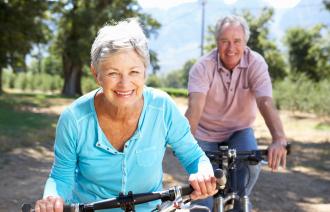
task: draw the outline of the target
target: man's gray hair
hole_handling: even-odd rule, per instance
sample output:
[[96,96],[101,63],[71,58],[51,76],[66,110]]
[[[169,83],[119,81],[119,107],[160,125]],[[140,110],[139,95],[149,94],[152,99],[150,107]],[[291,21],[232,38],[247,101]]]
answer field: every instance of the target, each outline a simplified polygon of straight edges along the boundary
[[231,24],[229,25],[236,24],[240,24],[244,32],[245,38],[245,42],[247,43],[249,39],[250,35],[250,30],[248,25],[245,19],[239,16],[232,15],[226,16],[218,20],[216,25],[215,32],[215,38],[217,42],[219,38],[224,25],[227,23]]
[[99,30],[97,35],[92,46],[91,53],[91,62],[96,70],[99,62],[103,60],[112,54],[122,50],[129,49],[134,49],[141,59],[146,69],[149,65],[150,59],[148,47],[148,42],[146,37],[139,23],[136,18],[133,18],[122,21],[115,25],[106,25]]

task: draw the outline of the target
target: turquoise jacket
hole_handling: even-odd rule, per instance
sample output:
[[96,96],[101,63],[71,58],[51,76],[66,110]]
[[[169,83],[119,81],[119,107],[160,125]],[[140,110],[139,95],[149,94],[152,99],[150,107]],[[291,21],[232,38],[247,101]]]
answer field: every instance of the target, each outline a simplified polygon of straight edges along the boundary
[[[166,147],[170,146],[183,167],[190,173],[198,172],[198,167],[210,165],[208,159],[198,145],[191,133],[188,121],[178,109],[173,100],[164,92],[151,88],[145,87],[143,92],[144,104],[136,132],[125,144],[123,152],[117,151],[109,142],[99,125],[94,105],[94,97],[99,89],[91,92],[79,98],[63,111],[57,125],[54,151],[55,157],[52,169],[44,190],[44,196],[61,196],[68,203],[76,202],[83,203],[88,203],[118,196],[119,192],[126,194],[130,191],[134,193],[142,193],[162,190],[162,178],[163,174],[162,163]],[[135,206],[137,211],[150,211],[155,208],[158,201]]]

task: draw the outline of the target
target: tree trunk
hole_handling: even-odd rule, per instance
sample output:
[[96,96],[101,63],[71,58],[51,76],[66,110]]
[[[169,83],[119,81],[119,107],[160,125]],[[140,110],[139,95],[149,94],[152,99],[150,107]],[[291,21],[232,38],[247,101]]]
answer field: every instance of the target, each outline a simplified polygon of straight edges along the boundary
[[62,90],[62,94],[66,96],[73,96],[82,95],[81,84],[82,69],[82,65],[80,64],[73,64],[73,62],[68,58],[63,57],[64,80],[64,85]]
[[0,69],[0,96],[3,92],[2,85],[2,76],[3,72],[1,66]]

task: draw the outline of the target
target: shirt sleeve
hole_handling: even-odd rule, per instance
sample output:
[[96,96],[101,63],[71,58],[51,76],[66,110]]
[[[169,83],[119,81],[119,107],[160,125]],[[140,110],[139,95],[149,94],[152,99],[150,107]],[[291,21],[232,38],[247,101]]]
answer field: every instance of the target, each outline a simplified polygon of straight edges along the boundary
[[199,61],[199,62],[192,66],[191,70],[189,71],[188,88],[188,92],[191,93],[196,92],[206,94],[208,91],[211,83],[212,77],[210,73],[213,70],[208,70],[207,63],[206,65],[205,61]]
[[213,171],[209,160],[197,143],[190,130],[190,126],[188,121],[185,117],[179,110],[175,104],[173,100],[168,97],[165,114],[165,119],[167,128],[166,141],[172,148],[173,152],[180,162],[180,163],[186,170],[190,174],[198,172],[203,170],[205,171],[209,169]]
[[249,79],[252,91],[254,92],[256,97],[264,96],[268,96],[272,97],[272,85],[270,76],[268,70],[268,66],[266,62],[261,55],[258,55],[255,60],[250,66],[249,69],[251,69],[250,75]]
[[76,141],[78,133],[76,121],[69,109],[66,109],[61,115],[58,122],[56,130],[55,144],[54,149],[54,160],[51,172],[45,186],[44,193],[43,197],[52,196],[58,196],[62,197],[66,202],[71,198],[75,175],[76,165],[77,162],[76,147],[77,142]]

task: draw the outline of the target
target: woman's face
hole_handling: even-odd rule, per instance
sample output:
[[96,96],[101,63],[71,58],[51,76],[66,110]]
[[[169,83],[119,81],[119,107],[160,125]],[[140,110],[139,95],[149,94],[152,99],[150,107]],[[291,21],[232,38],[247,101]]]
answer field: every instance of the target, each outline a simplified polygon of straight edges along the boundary
[[141,101],[145,80],[145,67],[141,59],[138,55],[134,50],[125,50],[111,55],[104,60],[99,63],[98,68],[98,72],[94,71],[94,77],[96,78],[97,82],[103,89],[104,94],[107,100],[112,104],[118,107],[125,107],[134,106],[140,99]]

